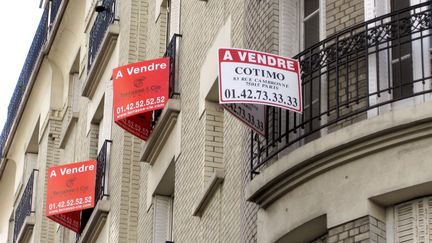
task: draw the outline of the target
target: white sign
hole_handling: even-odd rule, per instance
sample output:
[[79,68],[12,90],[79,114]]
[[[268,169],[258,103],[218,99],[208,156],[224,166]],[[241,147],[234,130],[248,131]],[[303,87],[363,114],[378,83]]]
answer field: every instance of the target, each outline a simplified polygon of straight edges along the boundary
[[236,103],[250,103],[275,106],[301,113],[302,111],[302,95],[299,64],[297,60],[271,54],[241,49],[229,49],[221,48],[219,51],[219,104]]
[[223,107],[232,114],[239,119],[245,123],[251,128],[263,136],[266,136],[266,106],[262,105],[243,103],[232,103],[228,104],[224,104]]

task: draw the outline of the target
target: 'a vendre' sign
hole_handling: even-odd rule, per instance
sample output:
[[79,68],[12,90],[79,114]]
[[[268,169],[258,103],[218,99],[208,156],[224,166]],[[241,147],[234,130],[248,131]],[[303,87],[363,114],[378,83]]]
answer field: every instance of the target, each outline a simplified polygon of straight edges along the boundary
[[49,168],[48,171],[46,202],[46,216],[52,220],[80,234],[80,226],[81,216],[80,212],[85,209],[92,208],[95,206],[95,194],[96,172],[97,168],[95,160],[91,160],[87,161],[62,165]]
[[151,125],[152,111],[164,108],[169,98],[169,57],[162,58],[134,63],[119,67],[113,70],[113,93],[114,98],[113,103],[114,121],[121,127],[132,134],[146,141],[150,135],[151,129]]
[[296,60],[276,55],[249,50],[220,48],[219,51],[219,103],[223,104],[232,103],[249,103],[275,106],[301,113],[302,111],[302,95],[299,64]]

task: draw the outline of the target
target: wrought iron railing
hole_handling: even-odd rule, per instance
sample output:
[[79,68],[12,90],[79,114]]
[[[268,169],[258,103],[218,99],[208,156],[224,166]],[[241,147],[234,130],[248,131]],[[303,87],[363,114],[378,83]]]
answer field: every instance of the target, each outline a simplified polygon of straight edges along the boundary
[[62,0],[51,0],[51,8],[50,23],[54,23],[55,19],[56,18],[62,2]]
[[[107,180],[108,182],[107,175],[108,177],[107,170],[107,165],[109,162],[109,153],[110,155],[112,140],[105,140],[103,145],[100,150],[96,160],[97,160],[97,165],[95,189],[95,207],[97,203],[105,197],[109,197],[107,186]],[[81,232],[83,231],[87,224],[94,210],[92,207],[91,209],[87,209],[82,211],[81,216]],[[79,238],[79,234],[77,234],[77,241]]]
[[[164,57],[169,57],[170,59],[170,63],[169,84],[169,99],[174,98],[180,96],[180,94],[178,90],[178,85],[176,82],[176,73],[177,55],[178,41],[181,36],[180,34],[174,34],[170,42],[167,46],[166,51],[164,55]],[[152,128],[154,128],[162,112],[162,110],[157,110],[153,112],[152,119]]]
[[87,68],[87,72],[89,72],[96,58],[101,45],[109,26],[116,20],[115,16],[116,12],[115,6],[116,4],[115,0],[103,0],[102,5],[103,6],[99,6],[102,11],[98,12],[97,16],[90,32],[89,42],[88,59]]
[[97,157],[97,164],[96,181],[95,200],[101,200],[105,197],[109,196],[108,192],[107,191],[107,183],[106,185],[107,177],[107,172],[106,170],[109,157],[109,154],[111,150],[111,146],[112,142],[111,140],[105,140],[105,141]]
[[[25,91],[31,75],[36,64],[37,60],[39,56],[42,51],[43,47],[47,40],[48,33],[50,25],[52,25],[58,12],[58,9],[62,1],[63,0],[53,0],[53,4],[51,5],[48,4],[44,10],[30,48],[16,85],[15,89],[13,93],[8,107],[8,111],[7,118],[0,137],[0,157],[3,157],[3,150],[15,119]],[[49,20],[49,15],[51,17]]]
[[415,97],[426,99],[432,92],[431,62],[430,56],[432,25],[432,1],[421,4],[385,15],[360,24],[340,32],[318,43],[297,55],[301,68],[303,105],[304,109],[302,114],[272,107],[267,107],[267,135],[263,137],[254,132],[251,133],[251,178],[272,161],[275,156],[284,151],[289,151],[315,139],[325,134],[371,116],[376,116],[380,112],[390,109],[389,105],[404,99]]
[[34,213],[32,205],[33,199],[33,191],[34,187],[35,173],[38,170],[33,170],[33,172],[31,173],[26,186],[23,192],[19,203],[17,207],[15,212],[14,227],[13,238],[13,242],[16,242],[17,239],[25,221],[26,217],[31,215],[31,213]]

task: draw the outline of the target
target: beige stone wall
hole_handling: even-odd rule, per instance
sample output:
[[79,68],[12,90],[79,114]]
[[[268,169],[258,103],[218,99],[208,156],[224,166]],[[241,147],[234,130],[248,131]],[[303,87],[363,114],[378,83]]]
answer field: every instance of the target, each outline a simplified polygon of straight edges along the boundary
[[331,35],[347,28],[356,24],[360,23],[364,21],[364,4],[363,0],[326,0],[326,28],[327,36],[331,36]]
[[[244,1],[245,20],[244,24],[245,28],[244,32],[245,48],[255,50],[271,53],[279,54],[279,39],[280,35],[279,28],[280,21],[279,14],[285,14],[279,11],[280,4],[278,0],[265,0],[263,1]],[[256,222],[257,218],[257,214],[259,207],[253,203],[247,202],[243,194],[242,193],[241,206],[241,242],[257,242],[257,226]],[[242,164],[241,173],[242,178],[241,185],[243,189],[250,180],[250,172],[249,151],[246,156],[244,156]],[[249,149],[250,137],[248,131],[245,131],[243,135],[244,137],[244,148]],[[297,12],[296,8],[293,12]]]
[[327,234],[313,241],[312,243],[321,243],[352,242],[365,242],[382,243],[386,242],[386,227],[385,223],[371,216],[366,216],[361,218],[348,222],[333,228],[329,230]]
[[206,2],[182,1],[182,32],[183,36],[181,40],[179,73],[180,79],[180,89],[182,104],[182,153],[176,165],[175,198],[174,203],[174,234],[176,242],[240,242],[240,209],[241,181],[241,170],[245,156],[242,149],[244,145],[242,125],[229,114],[224,111],[223,118],[223,135],[230,139],[223,140],[223,166],[226,172],[224,181],[211,198],[201,217],[193,217],[191,210],[203,191],[198,181],[203,181],[205,141],[206,117],[198,113],[199,107],[199,91],[200,70],[209,49],[212,45],[215,37],[219,31],[227,22],[230,17],[232,24],[230,28],[232,44],[233,47],[243,47],[243,1],[210,1]]
[[45,130],[41,135],[41,139],[38,154],[39,169],[37,185],[38,185],[37,189],[35,211],[40,213],[35,214],[36,218],[35,224],[39,225],[36,227],[34,232],[35,238],[43,242],[53,242],[55,236],[56,224],[52,221],[47,219],[44,214],[45,210],[47,178],[47,168],[58,165],[60,160],[58,147],[61,128],[61,123],[59,117],[50,116],[48,121],[47,121]]
[[[330,100],[328,109],[334,110],[329,115],[328,120],[329,122],[354,112],[359,109],[367,105],[368,100],[362,99],[358,104],[353,102],[348,105],[340,105],[346,102],[353,101],[358,97],[364,97],[367,93],[367,81],[366,66],[367,60],[363,58],[356,61],[344,62],[340,64],[338,70],[329,71],[327,78],[329,89],[328,99]],[[352,1],[350,0],[327,0],[325,5],[326,11],[326,36],[329,37],[356,24],[364,22],[364,0],[358,0]],[[366,118],[366,113],[362,113],[342,122],[330,127],[328,131],[333,131],[349,125]],[[343,36],[339,36],[339,40],[349,37],[350,33]],[[340,108],[336,107],[338,101]],[[321,77],[323,80],[327,77]],[[341,59],[347,57],[340,57]]]

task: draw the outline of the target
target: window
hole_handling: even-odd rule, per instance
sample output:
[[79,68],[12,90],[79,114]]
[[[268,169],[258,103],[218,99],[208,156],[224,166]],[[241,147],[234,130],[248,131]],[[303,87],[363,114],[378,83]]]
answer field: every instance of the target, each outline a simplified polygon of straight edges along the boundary
[[432,242],[432,233],[430,229],[432,229],[432,197],[426,197],[398,204],[393,207],[387,208],[386,224],[387,230],[387,242],[391,243],[398,242],[410,242],[414,243],[425,242]]
[[[319,74],[310,74],[303,82],[303,100],[304,104],[303,119],[301,122],[307,121],[305,125],[305,132],[309,133],[313,130],[317,129],[320,125],[319,114],[320,116],[320,87],[321,83]],[[307,49],[312,47],[312,46],[320,41],[320,0],[303,0],[303,7],[301,17],[301,22],[302,36],[301,49]],[[316,133],[306,138],[306,142],[317,138],[320,134]],[[317,47],[316,49],[311,50],[311,53],[316,53],[320,51]]]
[[[408,36],[404,36],[392,41],[393,48],[391,50],[391,54],[392,58],[391,62],[393,86],[393,99],[400,99],[408,97],[413,94],[413,76],[412,53],[412,46],[411,37],[409,34]],[[394,12],[401,10],[410,6],[410,0],[391,0],[391,11]],[[397,22],[401,19],[408,18],[410,14],[409,12],[404,12],[393,17],[391,21],[393,22]],[[403,30],[399,29],[395,31],[399,32]]]
[[320,40],[320,9],[319,4],[320,6],[319,0],[304,0],[303,4],[302,27],[303,32],[302,37],[303,38],[302,45],[303,49],[307,49]]
[[154,218],[153,239],[153,243],[164,243],[167,241],[172,241],[173,212],[173,198],[170,196],[155,195],[154,200]]

